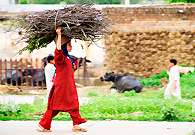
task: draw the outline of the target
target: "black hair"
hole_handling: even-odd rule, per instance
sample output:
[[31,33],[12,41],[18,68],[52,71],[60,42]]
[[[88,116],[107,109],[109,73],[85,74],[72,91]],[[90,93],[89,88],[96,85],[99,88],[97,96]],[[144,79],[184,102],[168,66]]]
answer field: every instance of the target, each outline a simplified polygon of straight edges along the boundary
[[67,46],[68,43],[72,41],[71,40],[70,38],[68,41],[63,44],[63,45]]
[[49,56],[48,55],[47,60],[50,64],[50,60],[54,60],[54,56]]
[[173,59],[170,59],[170,61],[172,64],[173,62],[175,66],[177,64],[177,60]]

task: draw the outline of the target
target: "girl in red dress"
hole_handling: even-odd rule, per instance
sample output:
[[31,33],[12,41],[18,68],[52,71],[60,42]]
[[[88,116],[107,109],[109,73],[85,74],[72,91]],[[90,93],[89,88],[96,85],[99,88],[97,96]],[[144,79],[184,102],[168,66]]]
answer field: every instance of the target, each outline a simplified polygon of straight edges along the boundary
[[58,35],[57,41],[56,44],[55,55],[54,59],[56,68],[56,76],[48,98],[48,102],[47,109],[41,120],[38,125],[41,128],[36,130],[38,131],[45,132],[51,132],[50,127],[51,129],[51,124],[52,118],[56,116],[60,111],[67,112],[69,113],[73,121],[73,126],[72,130],[75,132],[86,132],[87,130],[88,129],[83,129],[77,125],[84,123],[87,121],[83,118],[81,118],[81,116],[79,112],[79,105],[78,96],[75,83],[74,76],[74,69],[73,71],[74,66],[71,59],[69,54],[68,54],[72,49],[70,38],[61,36],[61,31],[62,30],[58,29],[56,31]]

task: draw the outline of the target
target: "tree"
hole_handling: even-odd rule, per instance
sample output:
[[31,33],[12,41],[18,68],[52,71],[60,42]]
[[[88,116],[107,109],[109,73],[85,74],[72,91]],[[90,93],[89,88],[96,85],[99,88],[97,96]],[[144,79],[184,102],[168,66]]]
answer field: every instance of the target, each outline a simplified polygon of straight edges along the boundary
[[33,4],[58,4],[63,0],[32,0],[33,2]]
[[142,1],[140,0],[130,0],[130,4],[137,4]]
[[60,3],[63,4],[61,3],[72,4],[87,3],[92,3],[93,2],[97,4],[121,4],[122,2],[122,0],[86,0],[88,1],[84,0],[64,0]]
[[[58,4],[62,1],[64,0],[16,0],[15,2],[19,4],[20,4]],[[19,2],[20,2],[21,3],[19,3]]]
[[[91,3],[93,2],[97,4],[121,4],[123,0],[14,0],[17,2],[15,3],[22,4],[76,4],[87,3]],[[130,0],[135,2],[132,3],[132,4],[136,4],[140,1],[140,0]],[[137,3],[136,1],[137,1],[138,1]]]
[[169,3],[177,3],[181,2],[186,3],[195,3],[195,0],[169,0]]

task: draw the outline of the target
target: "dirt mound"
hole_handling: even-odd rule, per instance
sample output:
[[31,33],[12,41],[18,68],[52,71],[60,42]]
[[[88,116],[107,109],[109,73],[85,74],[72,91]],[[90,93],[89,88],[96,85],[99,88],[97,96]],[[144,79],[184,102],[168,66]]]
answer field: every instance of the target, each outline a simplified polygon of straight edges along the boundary
[[23,91],[22,90],[21,91],[18,87],[14,86],[9,85],[11,86],[5,85],[0,85],[0,93],[3,94],[19,94]]

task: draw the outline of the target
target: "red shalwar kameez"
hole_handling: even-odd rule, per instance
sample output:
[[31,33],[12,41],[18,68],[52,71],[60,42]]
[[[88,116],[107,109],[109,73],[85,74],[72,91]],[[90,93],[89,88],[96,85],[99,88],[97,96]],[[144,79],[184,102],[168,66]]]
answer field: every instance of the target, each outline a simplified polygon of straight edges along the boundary
[[79,111],[79,105],[78,96],[75,83],[74,76],[71,59],[68,57],[63,55],[63,50],[57,50],[57,47],[55,50],[55,55],[54,59],[56,68],[56,77],[48,99],[48,103],[47,110],[39,123],[41,126],[48,130],[50,130],[52,118],[56,116],[60,111],[65,111],[69,113],[73,121],[73,126],[76,125],[86,122],[86,120],[80,116]]

